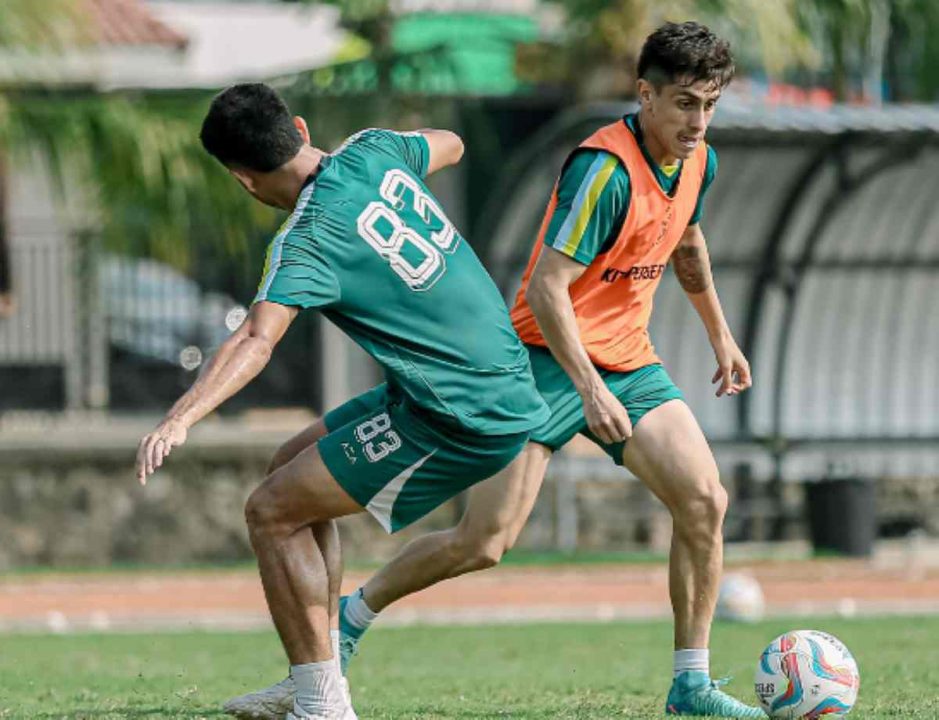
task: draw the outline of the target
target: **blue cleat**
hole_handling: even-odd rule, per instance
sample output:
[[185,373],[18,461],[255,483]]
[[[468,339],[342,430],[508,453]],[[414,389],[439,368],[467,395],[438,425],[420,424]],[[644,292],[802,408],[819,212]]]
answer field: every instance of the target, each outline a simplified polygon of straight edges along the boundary
[[356,628],[345,621],[345,607],[349,596],[343,596],[340,598],[339,611],[339,621],[340,639],[339,643],[341,672],[344,677],[347,673],[348,665],[352,658],[358,651],[358,644],[360,639],[365,632],[364,629]]
[[747,705],[722,691],[719,687],[727,683],[729,679],[712,681],[706,673],[699,671],[686,671],[678,675],[674,680],[666,702],[666,715],[681,716],[708,716],[724,718],[746,718],[763,719],[767,717],[764,711],[757,707]]

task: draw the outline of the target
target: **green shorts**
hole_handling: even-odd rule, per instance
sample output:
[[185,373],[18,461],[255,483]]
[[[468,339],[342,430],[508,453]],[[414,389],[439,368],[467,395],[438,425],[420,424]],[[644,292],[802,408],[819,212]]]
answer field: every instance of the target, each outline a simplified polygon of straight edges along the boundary
[[412,523],[472,485],[490,477],[506,467],[523,449],[528,439],[528,432],[500,435],[476,434],[442,423],[382,384],[328,413],[324,419],[328,434],[317,443],[327,469],[346,492],[376,518],[386,531],[394,532]]
[[[613,458],[617,464],[621,464],[625,443],[606,444],[590,432],[585,421],[581,399],[569,377],[546,348],[528,345],[533,374],[537,389],[551,410],[551,419],[531,432],[530,440],[555,450],[565,445],[578,432],[591,439]],[[618,372],[597,368],[609,389],[624,404],[633,426],[637,425],[645,414],[668,401],[684,397],[661,364],[653,364],[632,371]]]

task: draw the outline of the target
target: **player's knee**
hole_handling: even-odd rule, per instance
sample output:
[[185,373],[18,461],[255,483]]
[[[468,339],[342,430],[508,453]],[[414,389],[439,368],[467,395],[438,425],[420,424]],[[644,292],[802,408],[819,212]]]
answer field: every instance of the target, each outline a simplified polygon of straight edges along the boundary
[[716,475],[696,485],[694,489],[683,496],[679,506],[673,509],[676,531],[685,536],[685,539],[696,544],[708,544],[720,536],[722,526],[728,503],[727,493]]
[[503,533],[472,538],[464,543],[463,556],[463,562],[473,570],[481,570],[496,566],[511,546],[511,544]]
[[281,524],[273,499],[263,483],[250,494],[245,506],[245,517],[252,545],[256,545],[258,541],[271,538],[277,535],[277,531]]
[[475,564],[481,569],[491,568],[499,564],[506,551],[505,543],[501,539],[495,538],[477,547],[474,554]]

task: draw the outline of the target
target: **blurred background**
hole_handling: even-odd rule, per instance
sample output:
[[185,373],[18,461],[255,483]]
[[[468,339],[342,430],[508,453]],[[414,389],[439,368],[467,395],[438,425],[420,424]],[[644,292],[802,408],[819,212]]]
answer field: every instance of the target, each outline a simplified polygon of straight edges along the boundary
[[[755,388],[739,398],[716,400],[709,382],[715,364],[704,332],[673,276],[662,281],[652,325],[653,341],[712,441],[732,503],[726,526],[729,556],[807,558],[815,552],[848,554],[899,566],[928,557],[939,532],[939,133],[939,6],[930,0],[356,0],[325,2],[186,0],[4,0],[0,5],[0,569],[250,563],[241,507],[279,444],[320,414],[381,380],[371,360],[312,312],[298,318],[262,376],[202,424],[144,492],[131,473],[136,442],[194,380],[204,362],[242,319],[260,276],[266,242],[284,215],[255,204],[199,146],[198,127],[213,93],[233,82],[267,80],[308,120],[314,144],[327,151],[364,126],[452,128],[466,140],[463,163],[431,179],[445,209],[511,300],[559,168],[570,149],[594,129],[633,110],[635,57],[646,35],[665,20],[697,19],[731,41],[738,63],[737,77],[722,98],[709,135],[721,165],[703,220],[724,310],[753,367]],[[585,443],[574,443],[556,457],[519,553],[667,555],[670,518],[640,484]],[[402,544],[364,517],[342,522],[349,562],[381,561]],[[458,499],[403,535],[452,524],[462,511]]]

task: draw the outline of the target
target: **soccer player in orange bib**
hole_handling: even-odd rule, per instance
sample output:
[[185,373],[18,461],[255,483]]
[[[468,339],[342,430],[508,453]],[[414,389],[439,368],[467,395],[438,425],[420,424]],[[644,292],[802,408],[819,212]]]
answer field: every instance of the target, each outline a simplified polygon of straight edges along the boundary
[[[666,24],[647,38],[638,62],[639,111],[595,132],[570,154],[554,189],[512,313],[513,324],[529,350],[536,387],[552,411],[551,419],[533,432],[522,456],[501,474],[470,489],[466,513],[457,528],[420,537],[340,605],[341,655],[344,669],[375,615],[397,599],[449,577],[495,565],[514,542],[530,512],[552,452],[581,432],[644,482],[668,508],[674,521],[668,581],[674,616],[674,674],[664,711],[670,715],[763,718],[766,714],[724,693],[710,677],[708,643],[722,569],[722,524],[728,500],[715,461],[696,420],[655,353],[648,332],[654,294],[669,260],[705,327],[717,360],[717,396],[733,396],[752,385],[748,363],[729,331],[714,287],[705,240],[699,224],[703,197],[717,170],[716,154],[703,140],[722,90],[730,81],[735,70],[728,44],[697,23]],[[232,702],[231,711],[269,702],[290,691],[289,681]]]

